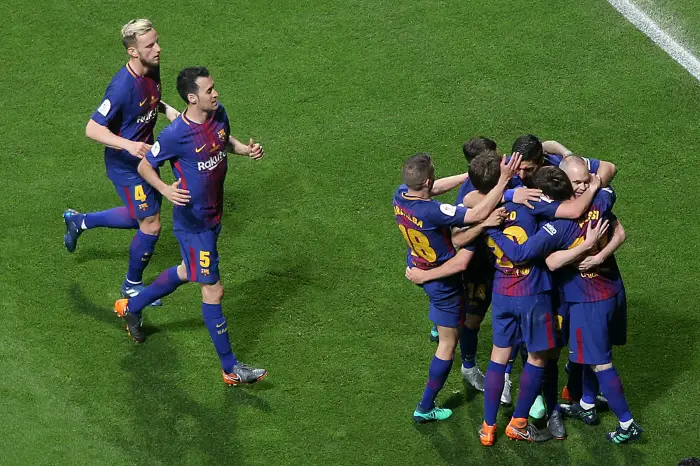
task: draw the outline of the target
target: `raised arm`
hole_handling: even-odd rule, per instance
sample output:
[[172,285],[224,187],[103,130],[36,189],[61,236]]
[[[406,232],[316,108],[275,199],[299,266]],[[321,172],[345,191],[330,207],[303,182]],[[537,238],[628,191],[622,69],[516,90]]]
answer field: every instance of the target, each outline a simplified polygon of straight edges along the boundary
[[543,141],[542,144],[543,151],[548,154],[556,154],[561,155],[565,157],[572,155],[572,152],[568,149],[562,144],[556,141]]
[[600,178],[601,182],[601,187],[605,187],[609,186],[612,180],[615,176],[617,172],[616,165],[610,162],[604,161],[600,161],[600,165],[598,169],[597,174]]
[[613,234],[609,241],[603,249],[596,254],[584,258],[579,265],[579,270],[586,271],[598,267],[618,249],[626,240],[626,233],[619,219],[613,218],[610,222],[613,227]]
[[466,269],[474,253],[467,249],[460,249],[456,255],[438,267],[428,270],[424,270],[413,267],[406,267],[405,276],[414,283],[419,285],[426,282],[443,278],[462,272]]
[[430,193],[431,196],[437,196],[441,194],[445,193],[459,186],[464,183],[468,177],[468,173],[462,173],[464,174],[455,175],[438,179],[434,183]]
[[475,207],[468,209],[464,217],[464,224],[470,224],[484,221],[491,213],[501,200],[505,189],[508,183],[514,176],[520,164],[521,158],[520,153],[513,153],[509,161],[503,156],[500,166],[500,176],[497,184]]

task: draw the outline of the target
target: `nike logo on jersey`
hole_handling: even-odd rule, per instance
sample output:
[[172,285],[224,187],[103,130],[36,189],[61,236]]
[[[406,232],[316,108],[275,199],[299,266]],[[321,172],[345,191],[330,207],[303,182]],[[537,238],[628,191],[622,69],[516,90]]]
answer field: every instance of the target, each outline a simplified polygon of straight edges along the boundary
[[148,96],[147,98],[140,102],[139,105],[139,106],[143,106],[146,102],[148,100]]
[[195,152],[198,153],[202,151],[206,146],[206,144],[200,147],[195,149]]

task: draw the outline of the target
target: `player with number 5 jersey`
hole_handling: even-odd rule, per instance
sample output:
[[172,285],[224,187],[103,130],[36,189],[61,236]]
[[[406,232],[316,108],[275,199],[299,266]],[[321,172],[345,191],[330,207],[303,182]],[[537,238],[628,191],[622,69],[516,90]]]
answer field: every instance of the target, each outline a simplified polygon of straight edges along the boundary
[[[230,127],[226,110],[217,102],[218,94],[208,70],[203,67],[185,68],[178,74],[177,91],[187,104],[187,110],[175,121],[161,132],[157,141],[139,165],[138,170],[145,180],[175,205],[173,212],[174,232],[180,245],[182,261],[180,265],[167,269],[149,286],[135,298],[118,300],[115,304],[115,312],[126,321],[127,331],[136,342],[145,341],[145,335],[141,326],[143,310],[149,302],[174,292],[179,286],[189,281],[200,283],[202,295],[202,316],[220,360],[224,382],[229,385],[256,383],[268,375],[266,370],[239,363],[231,348],[227,323],[222,310],[223,287],[219,278],[217,241],[220,233],[223,208],[224,182],[227,170],[227,149],[256,160],[264,156],[263,148],[252,140],[246,146],[230,135]],[[157,170],[166,160],[170,162],[176,180],[171,186],[162,181]]]
[[[432,160],[428,154],[420,153],[409,158],[402,167],[403,183],[395,192],[393,202],[395,219],[407,246],[407,266],[425,269],[436,268],[454,256],[456,252],[451,240],[451,228],[481,222],[491,214],[502,196],[504,188],[515,172],[520,160],[519,155],[513,156],[508,164],[504,158],[500,165],[500,177],[494,187],[480,204],[471,209],[436,202],[432,197],[446,192],[460,185],[467,178],[466,174],[436,180]],[[464,318],[464,299],[461,279],[458,274],[446,278],[425,283],[422,287],[430,301],[429,317],[437,326],[439,337],[438,346],[430,366],[428,379],[422,399],[413,414],[414,421],[420,423],[449,418],[451,410],[435,406],[435,398],[443,386],[451,369],[456,345]]]

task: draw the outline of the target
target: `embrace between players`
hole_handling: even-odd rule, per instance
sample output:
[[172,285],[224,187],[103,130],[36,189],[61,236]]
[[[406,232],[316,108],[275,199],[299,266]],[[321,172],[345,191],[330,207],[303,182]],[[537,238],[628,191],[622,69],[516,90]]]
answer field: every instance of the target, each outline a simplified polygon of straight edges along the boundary
[[[223,288],[219,277],[217,242],[221,227],[224,186],[227,169],[227,150],[257,160],[264,156],[263,148],[252,140],[246,146],[232,136],[226,109],[217,102],[218,94],[208,70],[203,67],[184,68],[177,77],[177,91],[188,107],[181,113],[161,100],[160,71],[160,47],[157,33],[148,19],[136,19],[122,27],[122,41],[129,57],[128,63],[114,75],[105,93],[105,97],[87,124],[86,135],[105,146],[105,162],[107,173],[124,205],[100,212],[82,213],[69,208],[63,216],[66,227],[63,244],[70,253],[75,251],[79,237],[84,231],[100,227],[137,230],[130,246],[128,270],[120,291],[123,298],[115,303],[114,310],[126,323],[126,329],[133,340],[143,342],[146,336],[142,327],[142,311],[148,306],[162,305],[161,298],[172,293],[183,283],[196,282],[201,285],[203,319],[220,360],[224,382],[229,385],[255,383],[268,375],[266,370],[239,363],[231,348],[227,323],[222,310]],[[164,271],[148,286],[143,286],[142,275],[153,253],[161,230],[160,213],[162,195],[173,203],[173,229],[181,250],[181,263]],[[176,180],[171,186],[161,180],[159,168],[169,160]],[[155,144],[153,133],[159,111],[172,122],[161,131]]]
[[[495,142],[485,138],[473,138],[463,146],[470,172],[436,180],[430,155],[422,153],[410,157],[403,165],[403,184],[395,191],[393,203],[396,221],[407,244],[407,278],[422,287],[429,299],[429,318],[435,325],[431,338],[438,343],[422,398],[412,416],[417,423],[447,419],[453,412],[434,403],[449,374],[458,342],[462,355],[462,375],[469,384],[484,393],[484,417],[479,433],[481,444],[491,447],[496,441],[498,405],[511,403],[509,372],[520,348],[526,356],[513,415],[504,433],[512,439],[535,442],[567,438],[561,414],[592,424],[597,422],[596,401],[607,403],[619,420],[619,426],[606,439],[616,444],[638,439],[643,429],[633,420],[618,373],[612,363],[612,346],[625,344],[627,311],[624,286],[613,253],[625,240],[625,230],[612,212],[616,193],[608,186],[617,171],[612,163],[578,157],[554,141],[541,142],[535,135],[523,135],[514,142],[510,159],[498,155]],[[490,304],[492,308],[493,346],[485,377],[475,363],[479,327]],[[558,404],[558,362],[561,349],[569,345],[568,382],[562,394],[570,404]],[[527,420],[534,403],[541,398],[547,427],[538,428]],[[455,205],[439,203],[431,198],[460,186]]]

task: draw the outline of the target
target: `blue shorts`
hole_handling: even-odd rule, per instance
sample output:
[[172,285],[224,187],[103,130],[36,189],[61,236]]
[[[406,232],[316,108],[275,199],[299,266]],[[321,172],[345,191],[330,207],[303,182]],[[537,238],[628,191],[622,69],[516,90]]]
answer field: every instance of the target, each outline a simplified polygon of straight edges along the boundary
[[487,312],[492,301],[493,279],[493,273],[490,277],[486,274],[471,273],[467,272],[463,274],[465,299],[465,313],[468,315],[476,315],[483,318]]
[[195,233],[188,232],[181,230],[174,230],[174,233],[179,243],[182,257],[187,271],[187,279],[192,282],[196,282],[206,284],[212,284],[216,283],[220,280],[219,265],[219,257],[217,247],[217,242],[219,234],[221,230],[221,224],[214,228],[203,232]]
[[116,190],[123,203],[127,208],[132,218],[137,219],[143,219],[154,215],[160,211],[162,196],[157,190],[144,181],[142,183],[131,186],[124,186],[113,183]]
[[[578,303],[569,303],[571,332],[570,352],[569,360],[581,364],[599,365],[612,363],[612,344],[623,344],[626,339],[626,303],[624,291],[611,298],[602,301]],[[623,323],[622,314],[625,318]]]
[[464,322],[464,298],[461,280],[460,276],[454,276],[428,282],[421,286],[430,300],[429,311],[429,318],[434,324],[445,327],[457,328],[462,326]]
[[505,348],[513,346],[519,335],[530,353],[551,349],[556,346],[555,325],[553,314],[551,296],[548,291],[530,296],[509,296],[493,294],[492,324],[493,332],[493,344],[498,347]]

